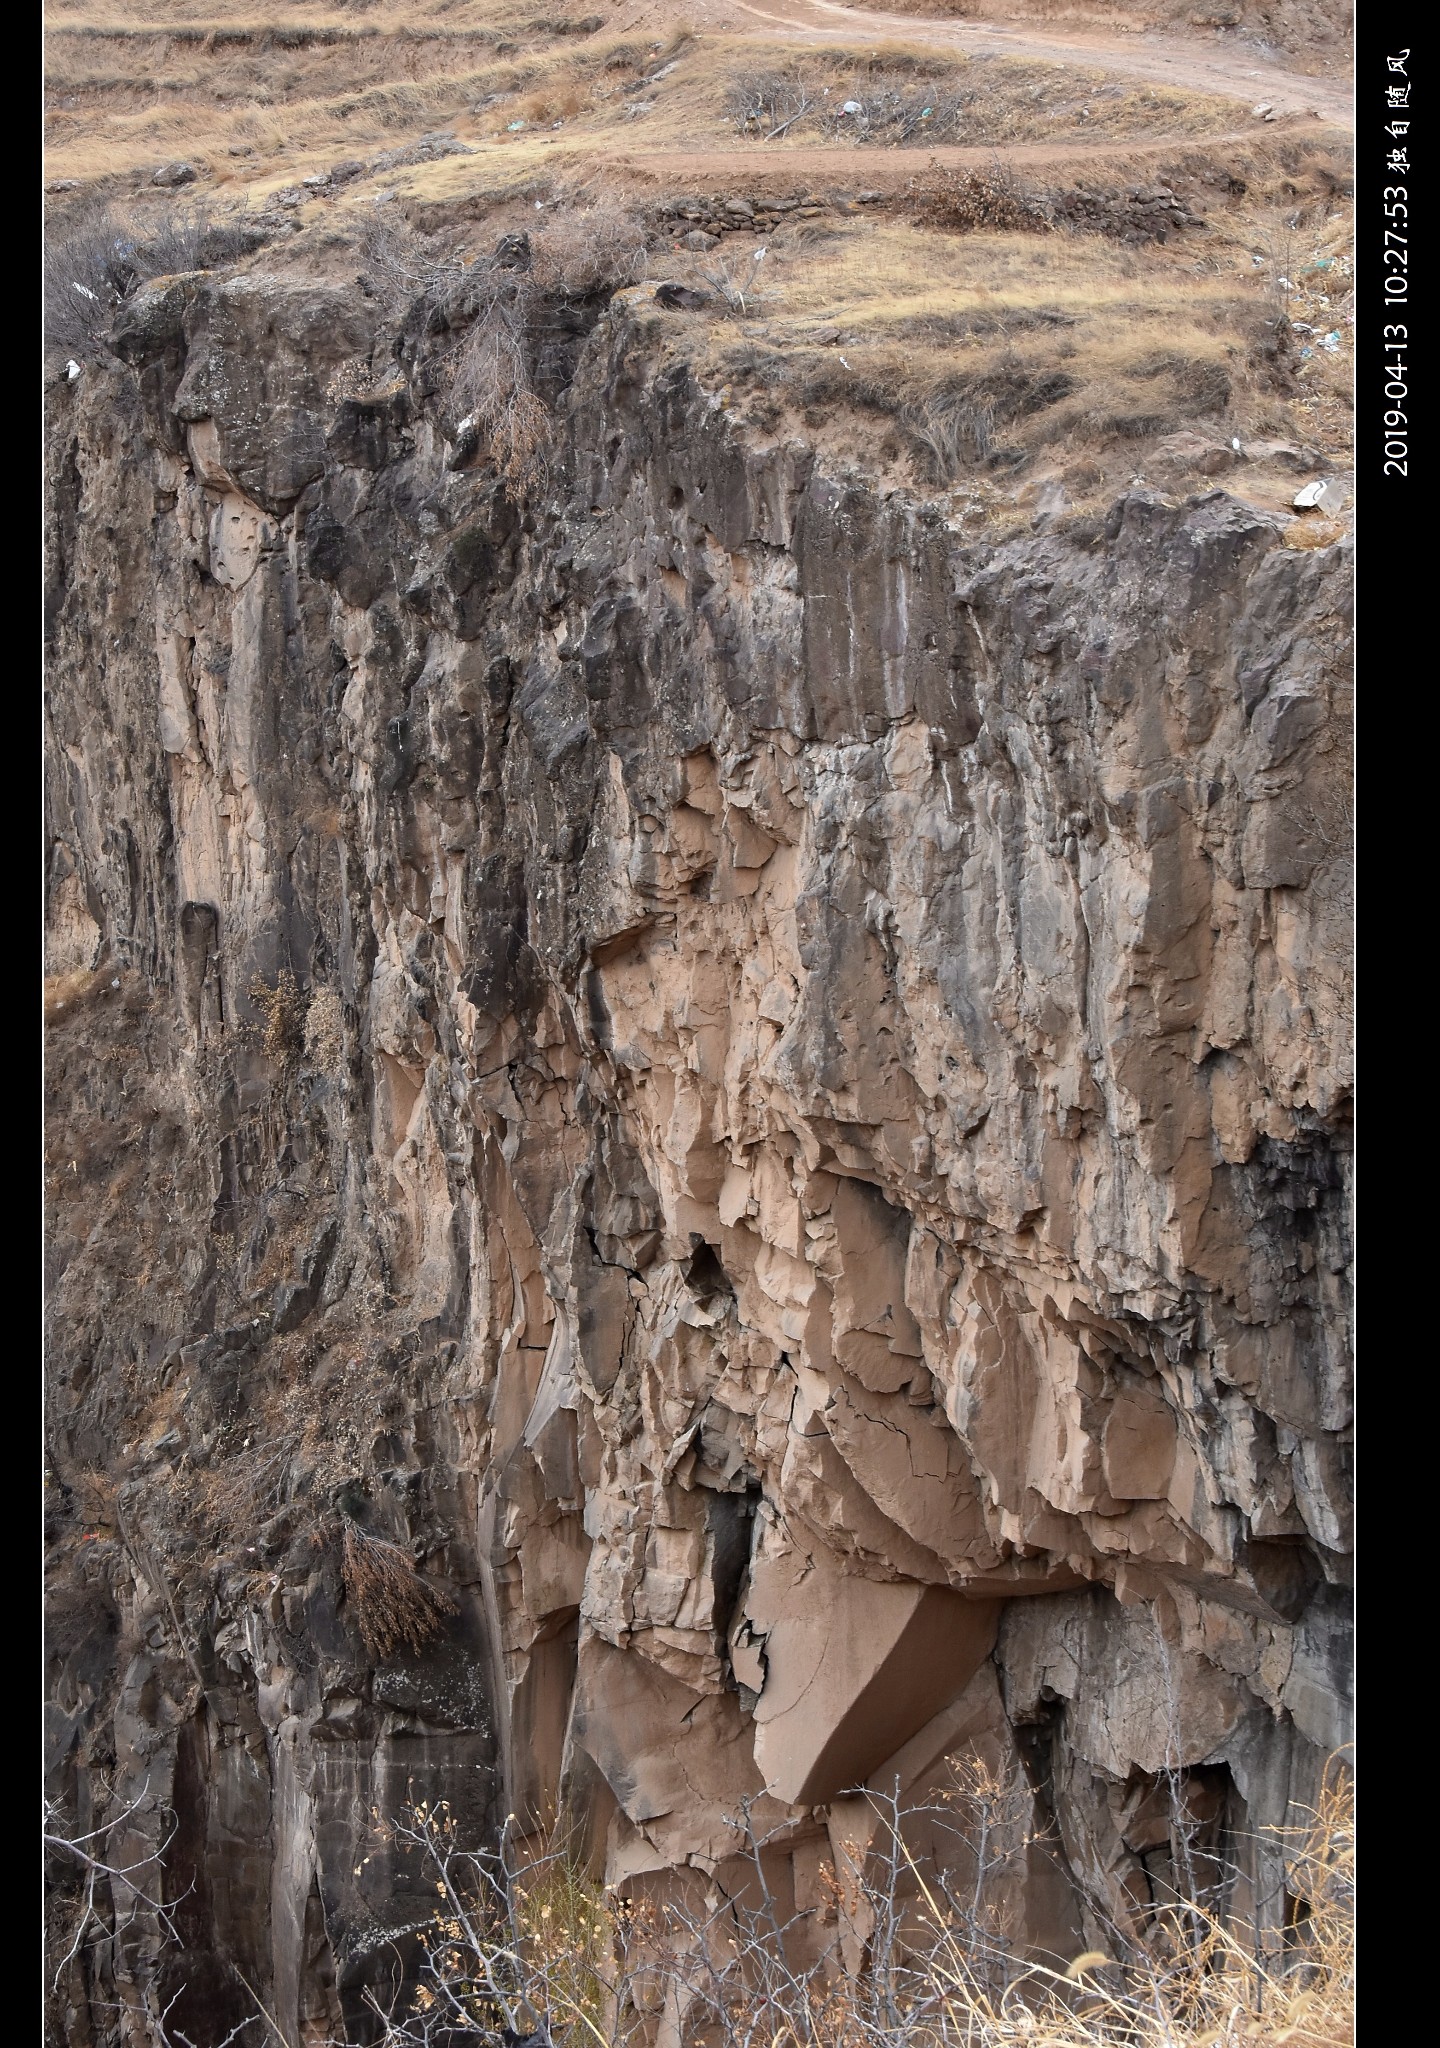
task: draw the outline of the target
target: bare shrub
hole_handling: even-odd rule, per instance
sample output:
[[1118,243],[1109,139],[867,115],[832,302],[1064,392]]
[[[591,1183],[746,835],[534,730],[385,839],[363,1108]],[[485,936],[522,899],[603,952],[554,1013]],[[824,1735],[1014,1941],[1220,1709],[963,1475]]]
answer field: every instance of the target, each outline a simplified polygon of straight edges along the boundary
[[476,322],[454,357],[451,397],[454,410],[464,413],[458,431],[462,452],[470,435],[485,446],[489,461],[506,483],[517,487],[543,480],[552,416],[533,388],[522,308],[497,296]]
[[[158,1845],[126,1861],[111,1861],[110,1839],[126,1842],[129,1824],[153,1807],[147,1780],[137,1795],[98,1826],[82,1831],[68,1827],[57,1803],[45,1801],[41,1841],[47,1855],[74,1868],[82,1882],[73,1904],[68,1946],[54,1968],[53,1989],[71,1962],[90,1941],[107,1933],[106,1914],[117,1899],[144,1907],[170,1942],[179,1942],[174,1916],[176,1902],[150,1895],[163,1885],[164,1858],[178,1827],[172,1811],[164,1809],[165,1833]],[[148,1873],[143,1884],[135,1882],[139,1873]]]
[[358,1628],[366,1648],[378,1658],[389,1657],[402,1648],[419,1653],[442,1631],[446,1619],[458,1612],[458,1601],[447,1589],[420,1575],[407,1553],[395,1544],[369,1534],[347,1519],[344,1534],[343,1578],[348,1600],[354,1605]]
[[167,212],[144,223],[136,243],[139,273],[143,279],[225,267],[261,245],[265,230],[234,215],[217,215],[199,201]]
[[73,211],[47,235],[43,255],[42,286],[46,345],[82,357],[103,350],[117,308],[148,279],[228,265],[260,244],[261,231],[233,215],[217,215],[197,201],[134,218],[103,202],[90,202]]
[[566,202],[563,198],[534,238],[531,277],[536,288],[578,298],[617,291],[642,280],[647,268],[647,233],[639,214],[611,196],[603,195]]
[[745,266],[733,268],[723,255],[719,256],[712,267],[703,271],[703,276],[717,294],[724,308],[733,315],[743,316],[749,313],[755,305],[771,295],[756,290],[766,253],[763,247],[754,252]]
[[[168,1852],[178,1832],[178,1817],[170,1805],[159,1805],[147,1779],[133,1798],[112,1810],[99,1826],[73,1832],[56,1802],[45,1802],[42,1841],[49,1869],[46,1874],[48,1962],[54,1965],[46,1990],[57,2039],[65,2020],[61,1989],[68,1975],[83,2000],[85,1968],[115,1946],[118,1926],[146,1921],[167,1950],[184,1949],[176,1917],[187,1893],[168,1900],[163,1897]],[[197,2048],[191,2037],[171,2017],[185,1995],[184,1977],[165,2002],[157,1980],[136,1990],[145,2039],[157,2048]],[[265,2011],[238,1969],[236,1974],[259,2009],[214,2040],[214,2048],[237,2048]],[[152,1813],[158,1815],[161,1834],[155,1845],[125,1861],[114,1860],[139,1838],[143,1843]],[[144,1884],[135,1882],[139,1873],[147,1873]]]
[[727,111],[739,132],[766,140],[776,139],[808,117],[818,113],[825,103],[826,91],[823,81],[801,62],[780,67],[749,72],[736,76],[727,95]]
[[102,348],[116,310],[139,281],[133,240],[125,233],[121,219],[108,207],[83,208],[64,230],[47,236],[43,253],[43,300],[47,345],[81,357]]
[[[562,1832],[522,1838],[511,1821],[488,1847],[467,1842],[446,1801],[371,1816],[374,1839],[410,1871],[409,1895],[433,1899],[430,1921],[418,1925],[420,1972],[387,2006],[367,1992],[382,2048],[448,2048],[483,2037],[540,2048],[640,2048],[656,2037],[714,2048],[1151,2048],[1348,2048],[1354,2037],[1354,1829],[1351,1773],[1337,1754],[1304,1825],[1278,1831],[1293,1922],[1269,1936],[1222,1913],[1232,1871],[1184,1849],[1171,1859],[1179,1887],[1161,1887],[1129,1928],[1106,1925],[1105,1947],[1048,1962],[1020,1954],[1007,1918],[1008,1877],[1021,1858],[1052,1846],[1024,1774],[970,1757],[927,1799],[909,1807],[895,1794],[864,1793],[868,1816],[819,1875],[820,1909],[790,1909],[772,1881],[775,1839],[756,1835],[748,1808],[732,1821],[736,1847],[722,1881],[693,1868],[617,1891],[598,1883]],[[138,1799],[93,1833],[76,1834],[47,1812],[47,1847],[82,1880],[65,1931],[60,1973],[89,1939],[104,1939],[110,1886],[144,1906],[169,1947],[180,1939],[157,1882],[168,1839],[138,1859],[112,1861],[102,1843],[139,1809]],[[417,1576],[401,1551],[347,1529],[347,1568],[379,1610],[408,1613]],[[1184,1773],[1161,1773],[1156,1796],[1170,1799],[1172,1838],[1194,1836]],[[944,1857],[920,1856],[911,1843],[949,1833]],[[426,1640],[439,1623],[425,1601]]]
[[362,233],[366,283],[385,309],[422,333],[445,337],[433,361],[433,388],[443,393],[457,465],[479,451],[511,489],[531,488],[545,476],[554,420],[542,394],[547,333],[566,309],[590,306],[644,276],[647,262],[646,228],[634,211],[612,198],[561,194],[552,212],[533,229],[503,235],[492,254],[469,265],[442,256],[393,209],[371,216]]
[[984,170],[956,169],[932,161],[925,172],[909,182],[908,193],[915,216],[931,225],[955,232],[993,231],[1046,232],[1053,226],[1052,209],[1045,195],[1023,189],[1012,167],[997,157]]
[[[1353,1833],[1348,1773],[1332,1767],[1318,1810],[1286,1840],[1286,1861],[1301,1925],[1272,1943],[1223,1924],[1208,1885],[1197,1895],[1156,1901],[1140,1939],[1111,1928],[1111,1948],[1048,1965],[1015,1953],[997,1879],[1040,1842],[1025,1780],[971,1759],[927,1805],[913,1809],[871,1792],[868,1846],[850,1848],[820,1879],[830,1905],[819,1914],[785,1911],[767,1876],[766,1847],[743,1812],[733,1824],[747,1877],[709,1885],[697,1872],[677,1873],[663,1900],[602,1892],[561,1843],[540,1852],[506,1834],[492,1851],[465,1847],[447,1806],[418,1807],[377,1832],[416,1863],[440,1901],[423,1943],[422,1977],[407,2010],[383,2013],[385,2048],[425,2048],[491,2029],[565,2048],[621,2048],[651,2037],[660,2014],[672,2039],[709,2042],[713,2048],[1000,2048],[1025,2042],[1075,2048],[1251,2048],[1287,2040],[1343,2048],[1353,2039]],[[907,1836],[917,1814],[951,1829],[970,1875],[958,1889],[916,1860]]]
[[373,1992],[367,1995],[384,2025],[384,2048],[429,2048],[496,2031],[513,2043],[530,2036],[537,2048],[557,2048],[561,2042],[619,2044],[635,2035],[647,2000],[642,1983],[646,1915],[628,1910],[587,1876],[579,1861],[559,1845],[537,1852],[506,1830],[495,1849],[467,1848],[447,1802],[417,1805],[395,1820],[376,1816],[375,1835],[394,1853],[415,1865],[419,1885],[439,1898],[430,1926],[422,1932],[420,1982],[409,1993],[408,2009],[383,2011]]
[[264,1056],[282,1064],[300,1050],[304,1043],[307,1001],[290,969],[281,969],[273,986],[257,973],[252,977],[248,991],[250,999],[261,1015],[260,1042]]
[[449,399],[461,445],[481,445],[496,472],[515,489],[543,479],[554,420],[538,389],[537,371],[546,329],[557,307],[591,305],[643,276],[647,262],[646,232],[638,217],[611,199],[561,209],[535,233],[504,236],[494,254],[452,281],[440,313],[450,326],[462,325],[462,338],[447,351]]
[[304,1048],[309,1064],[318,1071],[332,1073],[340,1067],[345,1051],[344,1015],[340,996],[334,988],[326,986],[316,991],[308,1004],[303,1029]]
[[422,301],[438,305],[446,282],[453,282],[460,272],[460,264],[445,261],[425,239],[419,236],[400,212],[394,207],[374,210],[363,220],[359,240],[365,271],[362,282],[368,286],[384,310],[394,315]]

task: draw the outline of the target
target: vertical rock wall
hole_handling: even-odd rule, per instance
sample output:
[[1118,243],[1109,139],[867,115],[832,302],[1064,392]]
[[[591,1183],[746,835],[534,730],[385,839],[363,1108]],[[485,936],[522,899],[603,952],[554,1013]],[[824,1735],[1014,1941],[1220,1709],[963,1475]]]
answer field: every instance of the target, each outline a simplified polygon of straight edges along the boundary
[[[376,1818],[446,1796],[472,1831],[562,1811],[611,1881],[737,1883],[735,1815],[746,1802],[791,1903],[824,1921],[823,1862],[871,1827],[865,1784],[920,1803],[958,1758],[1013,1776],[1050,1838],[1005,1870],[1018,1940],[1068,1953],[1166,1883],[1177,1797],[1236,1865],[1262,1918],[1284,1918],[1284,1862],[1259,1831],[1287,1820],[1346,1731],[1347,559],[1286,549],[1276,523],[1219,492],[1172,507],[1141,491],[1066,531],[966,546],[936,508],[752,435],[700,383],[644,292],[625,294],[570,351],[563,441],[546,484],[517,506],[443,442],[419,359],[377,342],[355,293],[278,275],[164,281],[127,309],[114,364],[53,397],[50,1121],[54,1785],[74,1825],[124,1808],[137,1855],[161,1844],[186,1937],[182,2023],[219,2034],[263,1997],[295,2044],[366,2029],[365,1992],[400,1967],[424,1903]],[[180,1966],[151,1909],[120,1888],[110,1937],[62,1975],[65,2041],[142,2041]],[[460,1607],[418,1652],[367,1651],[339,1569],[344,1519],[403,1543]]]

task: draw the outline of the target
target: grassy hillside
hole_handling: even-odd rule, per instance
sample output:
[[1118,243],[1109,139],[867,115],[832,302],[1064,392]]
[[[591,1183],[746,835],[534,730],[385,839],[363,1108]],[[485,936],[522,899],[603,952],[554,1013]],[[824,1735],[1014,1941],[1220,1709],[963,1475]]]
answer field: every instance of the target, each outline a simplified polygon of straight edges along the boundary
[[[291,0],[281,15],[226,18],[186,0],[54,0],[47,30],[47,182],[57,247],[100,212],[133,239],[175,240],[173,222],[228,222],[245,230],[214,245],[253,261],[356,270],[365,227],[383,214],[418,237],[419,267],[483,253],[500,234],[602,196],[641,225],[651,279],[678,280],[707,297],[686,323],[683,343],[758,433],[796,431],[894,470],[897,480],[958,493],[978,523],[1086,502],[1139,474],[1165,491],[1227,485],[1279,510],[1317,465],[1346,469],[1351,456],[1349,141],[1344,130],[1307,114],[1272,120],[1229,93],[1148,82],[1104,55],[1085,65],[902,39],[873,43],[831,25],[794,34],[623,29],[635,7],[540,15],[524,0],[335,6]],[[1294,527],[1298,542],[1334,532],[1314,514]]]

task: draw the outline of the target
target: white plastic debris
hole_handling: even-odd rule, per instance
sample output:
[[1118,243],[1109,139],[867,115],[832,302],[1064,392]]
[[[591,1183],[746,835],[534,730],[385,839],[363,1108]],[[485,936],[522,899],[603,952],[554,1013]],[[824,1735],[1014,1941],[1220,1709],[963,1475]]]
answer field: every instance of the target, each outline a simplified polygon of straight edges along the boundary
[[1232,450],[1238,454],[1242,452],[1242,442],[1239,436],[1233,436],[1231,442]]
[[80,363],[74,359],[68,359],[65,366],[67,378],[72,383],[78,379],[82,373]]
[[98,303],[98,295],[91,289],[75,280],[72,287],[78,294],[93,302]]
[[1319,339],[1319,346],[1331,353],[1337,352],[1340,346],[1341,337],[1338,330],[1333,330]]
[[863,104],[853,100],[848,100],[842,104],[841,113],[847,115],[857,115],[863,112]]
[[1338,512],[1344,504],[1345,494],[1342,486],[1336,479],[1318,479],[1302,487],[1292,501],[1293,508],[1300,511],[1317,510],[1328,514]]

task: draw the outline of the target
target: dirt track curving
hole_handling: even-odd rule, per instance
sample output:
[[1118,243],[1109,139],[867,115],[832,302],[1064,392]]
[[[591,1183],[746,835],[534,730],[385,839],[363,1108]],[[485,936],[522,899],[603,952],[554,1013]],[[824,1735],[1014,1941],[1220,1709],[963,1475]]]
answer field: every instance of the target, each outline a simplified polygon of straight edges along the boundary
[[[1143,33],[1066,28],[1053,34],[1032,23],[1006,24],[947,20],[850,8],[828,0],[699,0],[684,10],[688,22],[699,31],[739,33],[793,42],[856,44],[872,36],[877,42],[898,40],[977,54],[1009,55],[1054,63],[1072,63],[1258,105],[1268,102],[1280,117],[1316,114],[1329,123],[1353,127],[1354,97],[1349,77],[1308,77],[1266,59],[1244,44]],[[634,0],[611,24],[617,29],[670,26],[677,11],[673,0]]]

